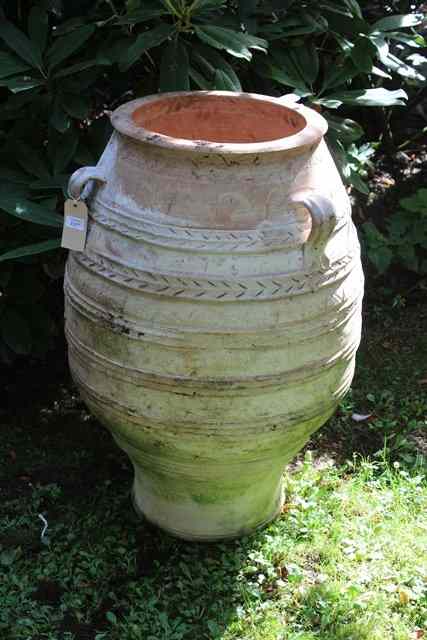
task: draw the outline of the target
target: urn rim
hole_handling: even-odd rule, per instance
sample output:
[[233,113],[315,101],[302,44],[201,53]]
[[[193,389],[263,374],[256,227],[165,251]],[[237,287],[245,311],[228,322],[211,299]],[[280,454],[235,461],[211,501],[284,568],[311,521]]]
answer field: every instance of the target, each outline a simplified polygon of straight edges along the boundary
[[[324,136],[328,128],[327,120],[314,110],[295,102],[287,102],[285,98],[274,97],[255,93],[220,91],[192,91],[190,92],[166,92],[148,96],[125,103],[111,113],[111,121],[115,130],[133,140],[166,149],[208,155],[257,155],[262,153],[287,152],[293,155],[301,153],[308,148],[317,146]],[[234,142],[214,141],[201,138],[177,137],[142,126],[144,111],[163,103],[201,98],[207,102],[210,98],[234,101],[239,100],[250,102],[257,101],[265,107],[274,109],[279,116],[282,112],[285,117],[293,117],[303,126],[295,126],[296,132],[281,137],[255,142]]]

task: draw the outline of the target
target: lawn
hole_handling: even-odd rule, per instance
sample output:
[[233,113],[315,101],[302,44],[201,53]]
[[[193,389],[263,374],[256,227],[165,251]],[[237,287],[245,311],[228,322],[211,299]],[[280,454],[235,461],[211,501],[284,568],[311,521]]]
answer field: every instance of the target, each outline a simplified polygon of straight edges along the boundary
[[[2,423],[0,485],[2,516],[0,527],[0,639],[7,640],[412,640],[427,637],[427,498],[426,468],[427,363],[427,304],[410,307],[376,306],[371,300],[353,389],[332,419],[286,471],[287,500],[281,516],[272,525],[252,536],[225,544],[194,544],[175,540],[139,520],[132,510],[129,492],[132,475],[130,465],[109,436],[83,409],[60,361],[50,362],[44,369],[26,368],[4,381],[2,392],[9,406],[0,413]],[[372,416],[357,422],[353,414]]]

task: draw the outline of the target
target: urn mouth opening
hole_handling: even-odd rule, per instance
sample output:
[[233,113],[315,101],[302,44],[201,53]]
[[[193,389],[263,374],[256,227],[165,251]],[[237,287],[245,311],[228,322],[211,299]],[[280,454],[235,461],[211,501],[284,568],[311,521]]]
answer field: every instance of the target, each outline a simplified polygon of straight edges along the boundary
[[181,92],[161,94],[130,102],[118,108],[112,115],[112,124],[118,131],[135,139],[170,148],[207,152],[254,153],[252,152],[294,149],[320,141],[327,129],[326,121],[316,112],[297,104],[289,105],[279,99],[256,94],[200,91],[202,92]]
[[280,105],[251,98],[241,98],[230,96],[197,94],[160,99],[137,108],[131,116],[135,125],[149,131],[171,137],[195,141],[245,144],[266,142],[295,135],[307,125],[304,117],[291,109]]

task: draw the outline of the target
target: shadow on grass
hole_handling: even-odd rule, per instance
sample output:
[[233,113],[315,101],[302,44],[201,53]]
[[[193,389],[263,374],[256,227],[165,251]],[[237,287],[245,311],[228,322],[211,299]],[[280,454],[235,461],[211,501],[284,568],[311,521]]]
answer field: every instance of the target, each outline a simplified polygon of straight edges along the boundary
[[[134,512],[130,496],[133,471],[128,459],[117,447],[108,432],[86,413],[65,371],[56,378],[52,389],[50,380],[45,378],[45,394],[41,393],[41,377],[34,382],[34,395],[30,403],[31,384],[28,380],[25,406],[18,408],[19,388],[24,380],[9,381],[9,406],[2,412],[3,434],[1,450],[6,462],[0,473],[0,497],[3,507],[4,526],[0,526],[0,556],[4,553],[5,585],[16,599],[4,605],[0,631],[6,631],[7,640],[24,637],[39,640],[52,633],[55,638],[80,640],[123,639],[123,624],[128,638],[175,640],[182,638],[219,638],[236,616],[236,606],[241,600],[240,570],[253,538],[224,544],[194,544],[174,539],[141,519]],[[44,542],[40,536],[43,526],[39,513],[49,522]],[[28,630],[21,626],[27,620]]]

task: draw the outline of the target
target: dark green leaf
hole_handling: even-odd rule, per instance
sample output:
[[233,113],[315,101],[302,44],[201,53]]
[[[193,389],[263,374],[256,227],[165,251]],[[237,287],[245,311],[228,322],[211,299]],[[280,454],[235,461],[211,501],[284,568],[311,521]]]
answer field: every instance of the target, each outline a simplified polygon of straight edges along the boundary
[[291,87],[298,90],[303,95],[311,95],[310,89],[304,85],[304,82],[290,70],[283,66],[281,67],[266,63],[266,64],[257,64],[257,72],[261,74],[261,75],[287,87]]
[[361,71],[368,74],[372,71],[373,64],[377,53],[377,50],[374,44],[366,37],[361,37],[356,40],[355,45],[350,51],[350,55],[356,67]]
[[19,219],[35,223],[41,225],[61,228],[63,224],[63,219],[62,217],[31,201],[24,198],[15,197],[4,194],[0,194],[0,208]]
[[55,249],[59,248],[61,245],[61,238],[56,238],[54,239],[49,239],[49,240],[20,247],[16,249],[0,254],[0,262],[18,258],[30,255],[40,254]]
[[46,194],[41,197],[39,194],[33,196],[38,198],[38,203],[42,206],[46,207],[49,211],[55,211],[57,210],[58,200],[58,196],[54,195],[50,195]]
[[25,106],[36,99],[38,93],[40,90],[40,86],[31,90],[12,95],[0,105],[0,118],[5,120],[13,118],[13,119],[17,119],[23,114]]
[[87,99],[75,94],[69,93],[64,93],[61,97],[61,102],[64,109],[70,116],[79,120],[83,120],[87,118],[89,114],[90,109],[90,105]]
[[49,26],[48,25],[48,16],[46,11],[35,5],[30,12],[28,22],[28,29],[31,41],[38,49],[40,53],[44,52],[46,45]]
[[363,128],[355,121],[345,118],[340,118],[328,113],[326,117],[329,125],[329,129],[331,133],[335,133],[337,138],[341,140],[345,144],[353,142],[362,137],[364,133]]
[[16,77],[4,79],[0,81],[0,85],[8,88],[13,93],[17,93],[29,90],[44,84],[42,80],[29,77],[30,76],[19,76],[21,77]]
[[22,355],[26,355],[30,352],[32,341],[30,329],[24,316],[11,308],[7,308],[2,315],[0,321],[1,326],[0,331],[2,338],[9,348],[16,353]]
[[408,46],[414,48],[424,48],[426,45],[426,41],[421,34],[417,33],[391,32],[387,32],[387,37],[390,39],[396,40],[403,43]]
[[17,140],[15,144],[15,156],[18,163],[31,175],[41,178],[49,177],[49,173],[43,157],[37,148],[22,141]]
[[125,0],[125,4],[127,12],[130,13],[136,11],[140,9],[142,0]]
[[416,253],[414,245],[406,243],[401,245],[397,248],[396,252],[398,256],[401,260],[404,267],[411,271],[418,272],[419,268],[419,259]]
[[56,96],[55,100],[49,121],[54,128],[61,133],[63,133],[69,129],[70,125],[70,120],[64,110],[60,100],[60,96]]
[[338,92],[328,96],[326,99],[330,101],[333,100],[346,104],[364,106],[404,106],[407,99],[407,93],[401,89],[392,91],[384,88],[374,88],[376,89],[356,90]]
[[124,51],[121,60],[121,69],[126,70],[136,62],[141,56],[143,52],[159,45],[170,37],[175,32],[175,27],[165,23],[163,23],[153,29],[140,34],[129,48]]
[[290,86],[308,94],[312,93],[309,87],[303,74],[303,70],[296,59],[296,55],[292,53],[290,48],[283,48],[275,46],[271,52],[274,63],[270,69],[270,75],[266,76],[286,86]]
[[351,53],[352,48],[353,50],[354,45],[353,41],[337,33],[333,33],[333,35],[339,46],[342,52],[345,56],[349,56]]
[[189,78],[189,60],[186,46],[181,41],[177,36],[166,46],[163,52],[160,69],[160,91],[187,91],[190,89]]
[[95,30],[94,25],[85,25],[64,36],[58,38],[50,48],[48,51],[49,68],[51,69],[58,65],[73,54],[91,37]]
[[[192,48],[192,55],[191,59],[201,71],[205,73],[209,78],[213,79],[216,70],[216,66],[211,61],[207,59],[203,51],[201,52],[203,45]],[[209,51],[215,51],[207,47],[203,48]]]
[[28,182],[28,175],[26,184],[20,184],[12,182],[4,182],[0,183],[0,197],[5,196],[8,198],[12,198],[16,199],[27,198],[30,192]]
[[388,79],[392,79],[392,76],[388,73],[376,66],[373,66],[371,72],[371,74],[379,77]]
[[267,41],[282,40],[285,38],[289,38],[313,33],[325,30],[320,28],[320,25],[316,24],[308,24],[304,23],[296,26],[287,26],[283,23],[274,23],[270,24],[260,25],[259,29],[259,33],[266,37]]
[[357,172],[351,170],[350,175],[348,181],[356,190],[366,195],[369,195],[370,191],[368,186]]
[[381,35],[373,34],[370,36],[370,40],[377,50],[379,59],[383,62],[389,54],[390,48],[389,42]]
[[339,171],[341,176],[346,183],[350,179],[351,170],[349,164],[349,159],[348,154],[340,140],[335,137],[337,136],[331,135],[328,131],[327,143],[336,165]]
[[75,155],[74,154],[73,162],[80,166],[87,166],[87,165],[91,166],[97,163],[97,157],[94,155],[92,147],[90,150],[87,145],[83,143],[81,139],[80,139]]
[[234,87],[229,78],[224,72],[219,69],[217,69],[215,73],[214,82],[214,89],[217,90],[234,91]]
[[42,64],[42,60],[40,52],[36,46],[28,39],[26,35],[19,30],[11,23],[5,20],[0,22],[0,36],[7,45],[22,59],[29,63],[33,67],[41,69]]
[[77,93],[80,94],[87,89],[93,86],[103,72],[101,68],[96,66],[96,62],[95,60],[93,67],[68,77],[61,84],[61,89],[65,92]]
[[0,169],[0,182],[9,182],[19,184],[27,185],[29,180],[29,176],[24,173],[13,169],[11,169],[1,166]]
[[49,140],[48,151],[51,161],[54,175],[62,173],[68,166],[72,160],[78,146],[79,138],[78,134],[74,128],[70,126],[70,129],[65,133],[61,135],[52,133]]
[[308,12],[301,12],[299,15],[295,16],[295,21],[288,15],[280,24],[282,28],[282,33],[284,37],[292,37],[312,33],[320,33],[327,32],[329,27],[327,20],[319,13],[316,13],[314,17]]
[[153,19],[159,17],[168,13],[166,9],[162,8],[157,9],[153,8],[151,9],[139,9],[130,12],[118,18],[117,22],[122,25],[131,24],[136,24],[145,22]]
[[303,80],[305,85],[310,85],[314,83],[317,77],[319,70],[319,59],[316,47],[312,41],[301,46],[289,48],[289,56],[293,63],[294,67],[298,71],[299,75]]
[[191,66],[189,70],[189,75],[199,89],[204,90],[208,90],[212,89],[212,85],[198,70]]
[[402,208],[406,211],[414,212],[414,213],[423,215],[427,215],[427,188],[419,188],[412,196],[406,197],[401,199],[399,203]]
[[243,58],[249,61],[252,57],[251,49],[256,49],[265,52],[268,46],[268,44],[266,40],[247,34],[220,27],[205,25],[203,26],[195,26],[196,35],[203,41],[209,45],[221,50],[225,50],[232,55],[239,58]]
[[327,89],[342,85],[351,80],[357,75],[359,74],[359,71],[350,59],[343,60],[337,59],[339,60],[331,60],[326,66],[322,88],[319,95],[322,95]]
[[393,258],[393,254],[391,249],[386,246],[382,246],[373,251],[368,251],[368,256],[373,265],[374,265],[380,274],[385,273],[389,267],[391,263]]
[[122,37],[112,40],[110,39],[106,40],[104,44],[98,49],[96,56],[96,64],[101,65],[111,65],[119,62],[122,56],[124,51],[128,48],[131,41],[129,37]]
[[52,76],[56,79],[62,78],[67,76],[72,75],[85,70],[91,68],[96,64],[96,60],[92,59],[94,60],[89,60],[71,65],[70,67],[60,70]]
[[367,222],[362,225],[363,233],[368,239],[370,246],[377,248],[387,243],[387,241],[385,237],[372,222]]
[[392,53],[388,53],[386,56],[382,56],[381,62],[386,66],[386,68],[391,70],[403,77],[407,79],[423,82],[426,80],[425,76],[417,71],[413,66],[407,64]]
[[21,60],[12,54],[4,51],[0,51],[0,78],[5,78],[12,75],[20,73],[29,69],[29,66]]
[[[56,26],[54,33],[55,36],[58,37],[66,34],[71,32],[77,28],[85,24],[85,17],[77,17],[71,18],[60,24]],[[49,1],[52,2],[52,0]]]
[[234,91],[240,92],[242,89],[239,78],[233,68],[218,51],[209,47],[200,44],[192,48],[192,59],[209,78],[213,81],[216,71],[219,70],[226,75],[228,84],[232,86]]
[[[218,10],[222,8],[226,4],[226,0],[194,0],[192,7],[192,14],[195,15],[205,11]],[[246,5],[252,4],[256,4],[257,0],[246,0]]]
[[114,625],[117,624],[117,618],[115,614],[111,611],[107,611],[106,615],[106,619],[112,624]]
[[384,237],[373,223],[367,222],[362,225],[362,229],[366,240],[368,258],[376,268],[380,274],[385,272],[390,265],[393,259],[393,252],[387,243],[387,239]]
[[355,0],[345,0],[346,5],[347,5],[352,13],[359,18],[362,18],[362,12],[359,3]]
[[392,31],[398,29],[404,28],[413,27],[423,22],[424,18],[423,14],[417,14],[397,15],[389,16],[385,17],[379,20],[372,25],[371,30],[380,32],[387,31]]
[[182,11],[181,6],[180,0],[160,0],[161,3],[165,8],[169,12],[173,15],[178,16],[180,16]]
[[346,16],[329,10],[326,15],[330,30],[333,31],[342,36],[355,37],[362,33],[369,33],[370,29],[369,25],[365,20],[353,15],[354,16]]
[[52,190],[63,189],[68,184],[69,174],[60,174],[44,179],[37,180],[30,183],[30,188],[34,190]]

